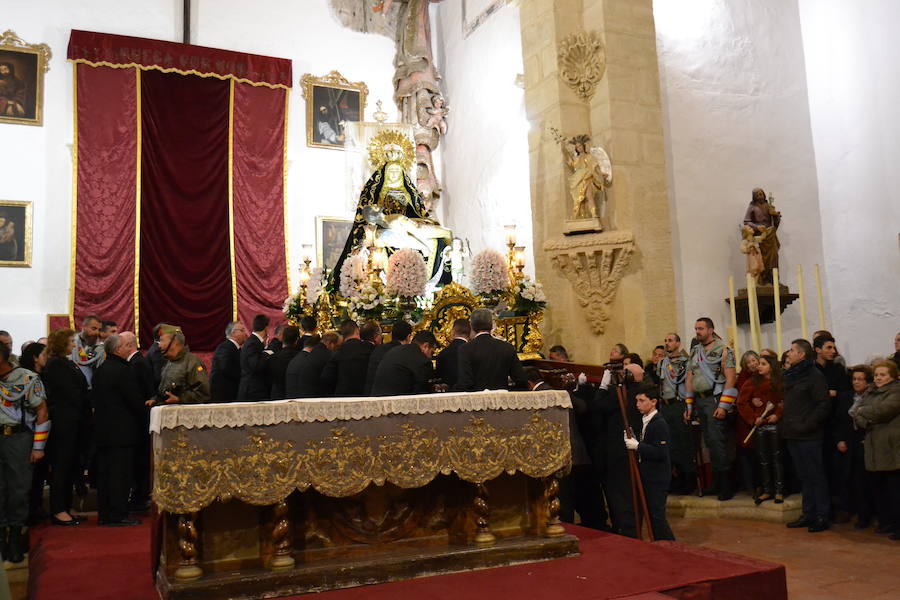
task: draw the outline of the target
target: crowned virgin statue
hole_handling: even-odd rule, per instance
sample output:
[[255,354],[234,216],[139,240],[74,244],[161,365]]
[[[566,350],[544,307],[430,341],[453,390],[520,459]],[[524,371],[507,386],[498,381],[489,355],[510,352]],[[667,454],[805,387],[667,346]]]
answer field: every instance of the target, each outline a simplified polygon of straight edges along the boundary
[[[370,161],[377,166],[361,191],[351,231],[332,274],[332,283],[338,280],[343,262],[349,255],[362,249],[366,242],[366,228],[374,226],[376,233],[373,245],[386,248],[389,255],[398,248],[413,248],[422,252],[435,284],[444,274],[444,263],[441,259],[443,249],[452,241],[452,233],[431,217],[424,205],[420,194],[408,173],[406,167],[411,166],[414,153],[411,143],[404,139],[385,141],[377,136],[370,145]],[[405,140],[407,144],[396,143]]]

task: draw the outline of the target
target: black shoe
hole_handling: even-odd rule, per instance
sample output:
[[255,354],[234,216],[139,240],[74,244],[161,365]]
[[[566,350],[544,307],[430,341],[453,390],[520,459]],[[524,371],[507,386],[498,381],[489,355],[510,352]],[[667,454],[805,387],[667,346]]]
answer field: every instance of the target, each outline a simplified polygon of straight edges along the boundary
[[754,502],[757,506],[768,500],[772,499],[772,495],[771,495],[767,493],[764,493],[760,495],[754,500]]
[[889,539],[897,541],[900,541],[900,532],[895,532],[889,536]]
[[81,521],[78,520],[73,517],[68,521],[61,520],[54,516],[51,516],[50,519],[51,524],[55,525],[71,527],[80,525]]
[[17,526],[9,528],[7,547],[3,558],[11,563],[21,563],[24,559],[24,553],[22,543],[22,539],[21,528]]
[[801,516],[798,520],[791,522],[787,523],[786,526],[788,528],[797,528],[810,527],[815,522],[811,519],[805,516]]
[[880,524],[878,528],[874,529],[876,534],[890,534],[895,533],[895,528],[891,525],[882,525]]
[[9,527],[0,527],[0,557],[4,557],[8,555],[8,543]]
[[828,530],[830,526],[828,520],[823,518],[818,518],[820,519],[815,519],[813,523],[808,527],[808,531],[812,533]]
[[126,518],[121,520],[111,521],[104,521],[99,524],[107,527],[119,527],[134,526],[142,524],[140,520]]
[[783,494],[779,493],[776,493],[774,501],[775,504],[781,504],[785,501],[784,500]]
[[719,493],[717,497],[718,501],[726,501],[732,499],[734,496],[734,488],[731,479],[731,475],[730,471],[722,471],[719,475]]
[[857,529],[867,529],[870,525],[870,521],[866,519],[858,519],[858,521],[854,524],[854,528]]

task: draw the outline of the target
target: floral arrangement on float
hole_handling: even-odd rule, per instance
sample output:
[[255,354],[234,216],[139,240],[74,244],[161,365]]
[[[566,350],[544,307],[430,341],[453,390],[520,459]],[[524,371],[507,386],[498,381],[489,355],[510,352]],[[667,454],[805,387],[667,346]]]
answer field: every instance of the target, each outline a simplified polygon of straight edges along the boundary
[[355,320],[380,320],[387,308],[392,302],[391,298],[370,282],[366,282],[358,288],[355,294],[347,298],[347,309],[349,317]]
[[521,279],[512,285],[510,289],[511,300],[509,304],[509,309],[515,312],[528,314],[543,311],[547,303],[547,297],[541,284],[533,280],[525,274]]
[[470,280],[473,293],[481,297],[486,306],[497,306],[501,300],[502,296],[509,286],[509,267],[506,257],[498,251],[490,249],[485,249],[480,252],[472,259]]
[[424,295],[428,278],[425,260],[417,250],[405,248],[396,251],[389,259],[386,274],[386,291],[389,295],[398,297],[403,304],[415,303],[416,298]]
[[360,253],[355,253],[347,257],[342,265],[339,277],[339,292],[345,298],[349,299],[356,295],[369,280],[367,257]]

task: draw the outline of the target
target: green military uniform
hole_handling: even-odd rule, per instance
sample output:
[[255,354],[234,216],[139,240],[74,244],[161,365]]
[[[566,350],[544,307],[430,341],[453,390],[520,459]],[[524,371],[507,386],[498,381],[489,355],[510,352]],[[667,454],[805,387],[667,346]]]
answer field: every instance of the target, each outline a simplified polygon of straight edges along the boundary
[[203,362],[185,347],[176,358],[168,360],[162,369],[161,382],[158,390],[161,398],[165,398],[165,392],[172,390],[173,386],[181,389],[180,393],[175,394],[180,398],[180,402],[184,404],[210,403],[211,397],[209,379]]
[[670,453],[672,465],[675,467],[676,475],[673,480],[672,489],[674,493],[689,493],[693,487],[696,476],[696,468],[690,426],[683,421],[686,408],[684,397],[684,382],[688,360],[688,356],[682,353],[674,357],[665,356],[657,366],[657,374],[660,381],[660,392],[661,400],[658,409],[668,426],[670,433]]
[[[12,557],[19,553],[19,537],[28,515],[28,497],[31,485],[32,467],[30,460],[35,441],[34,431],[35,411],[45,400],[44,388],[37,373],[20,367],[15,368],[0,379],[0,529],[3,533],[4,551]],[[11,541],[6,543],[7,535]]]

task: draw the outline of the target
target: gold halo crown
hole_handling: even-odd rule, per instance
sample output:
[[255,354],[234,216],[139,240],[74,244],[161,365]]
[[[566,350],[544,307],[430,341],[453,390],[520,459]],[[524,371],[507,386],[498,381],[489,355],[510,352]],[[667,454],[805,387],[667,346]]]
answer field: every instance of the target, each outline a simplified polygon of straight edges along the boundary
[[369,162],[374,169],[379,168],[388,162],[398,162],[403,167],[404,171],[409,172],[414,164],[415,152],[412,142],[403,132],[393,129],[385,129],[372,137],[368,145]]

